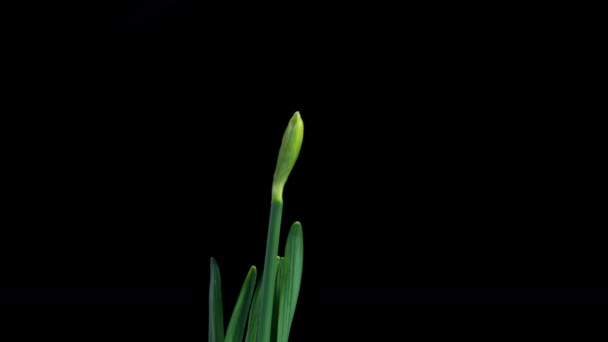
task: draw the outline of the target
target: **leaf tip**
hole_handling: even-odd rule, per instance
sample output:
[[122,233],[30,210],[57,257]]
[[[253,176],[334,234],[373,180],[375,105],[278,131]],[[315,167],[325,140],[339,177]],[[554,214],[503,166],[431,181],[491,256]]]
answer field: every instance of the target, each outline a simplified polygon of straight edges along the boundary
[[301,232],[302,230],[302,226],[300,222],[299,221],[295,221],[292,225],[291,229],[296,230],[294,231]]

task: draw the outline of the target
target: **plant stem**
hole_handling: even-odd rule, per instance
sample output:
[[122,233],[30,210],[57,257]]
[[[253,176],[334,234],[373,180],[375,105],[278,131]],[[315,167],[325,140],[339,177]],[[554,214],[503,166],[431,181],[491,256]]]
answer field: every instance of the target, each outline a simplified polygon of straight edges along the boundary
[[264,267],[262,283],[262,288],[260,304],[260,312],[258,334],[258,342],[270,342],[271,332],[271,327],[273,315],[273,302],[275,294],[277,266],[277,261],[281,223],[283,204],[282,200],[273,198],[271,202],[271,208]]

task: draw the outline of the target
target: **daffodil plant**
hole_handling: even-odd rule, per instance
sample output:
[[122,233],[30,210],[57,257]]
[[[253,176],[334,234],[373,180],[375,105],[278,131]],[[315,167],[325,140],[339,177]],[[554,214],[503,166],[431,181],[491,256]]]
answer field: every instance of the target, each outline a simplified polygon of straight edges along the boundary
[[245,279],[233,310],[227,329],[224,329],[224,322],[220,271],[217,263],[213,257],[210,261],[209,311],[209,342],[242,342],[245,335],[245,342],[287,342],[298,298],[302,276],[303,258],[303,236],[301,224],[297,221],[291,226],[286,243],[284,256],[279,256],[279,242],[283,203],[283,190],[289,175],[299,155],[303,138],[303,121],[297,111],[290,120],[283,136],[272,185],[270,215],[264,267],[260,282],[258,280],[256,267],[252,265]]

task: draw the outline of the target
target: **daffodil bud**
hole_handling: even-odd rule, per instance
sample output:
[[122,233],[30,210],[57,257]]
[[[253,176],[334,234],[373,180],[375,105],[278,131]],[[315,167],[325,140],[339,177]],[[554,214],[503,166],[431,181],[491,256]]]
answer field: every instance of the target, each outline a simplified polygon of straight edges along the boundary
[[282,195],[284,186],[291,171],[298,157],[301,147],[303,139],[303,122],[298,111],[296,112],[291,119],[284,133],[279,153],[272,186],[272,200],[275,201],[282,202]]

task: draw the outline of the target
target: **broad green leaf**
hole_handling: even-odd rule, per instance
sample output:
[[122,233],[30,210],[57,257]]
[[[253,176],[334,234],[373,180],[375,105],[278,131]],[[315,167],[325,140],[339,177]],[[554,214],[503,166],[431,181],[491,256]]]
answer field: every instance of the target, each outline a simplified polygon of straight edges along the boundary
[[210,275],[209,298],[209,327],[208,342],[224,342],[224,331],[223,312],[221,288],[221,280],[219,268],[214,258],[210,258]]
[[277,342],[287,342],[294,315],[299,294],[302,276],[303,262],[303,234],[300,222],[295,222],[291,228],[288,237],[285,250],[285,257],[281,259],[282,270],[284,274],[281,278],[281,282],[276,285],[281,288],[280,304],[278,310],[278,319]]
[[256,267],[252,266],[249,271],[243,284],[230,320],[226,334],[225,339],[226,342],[242,342],[247,318],[256,283],[257,273]]

